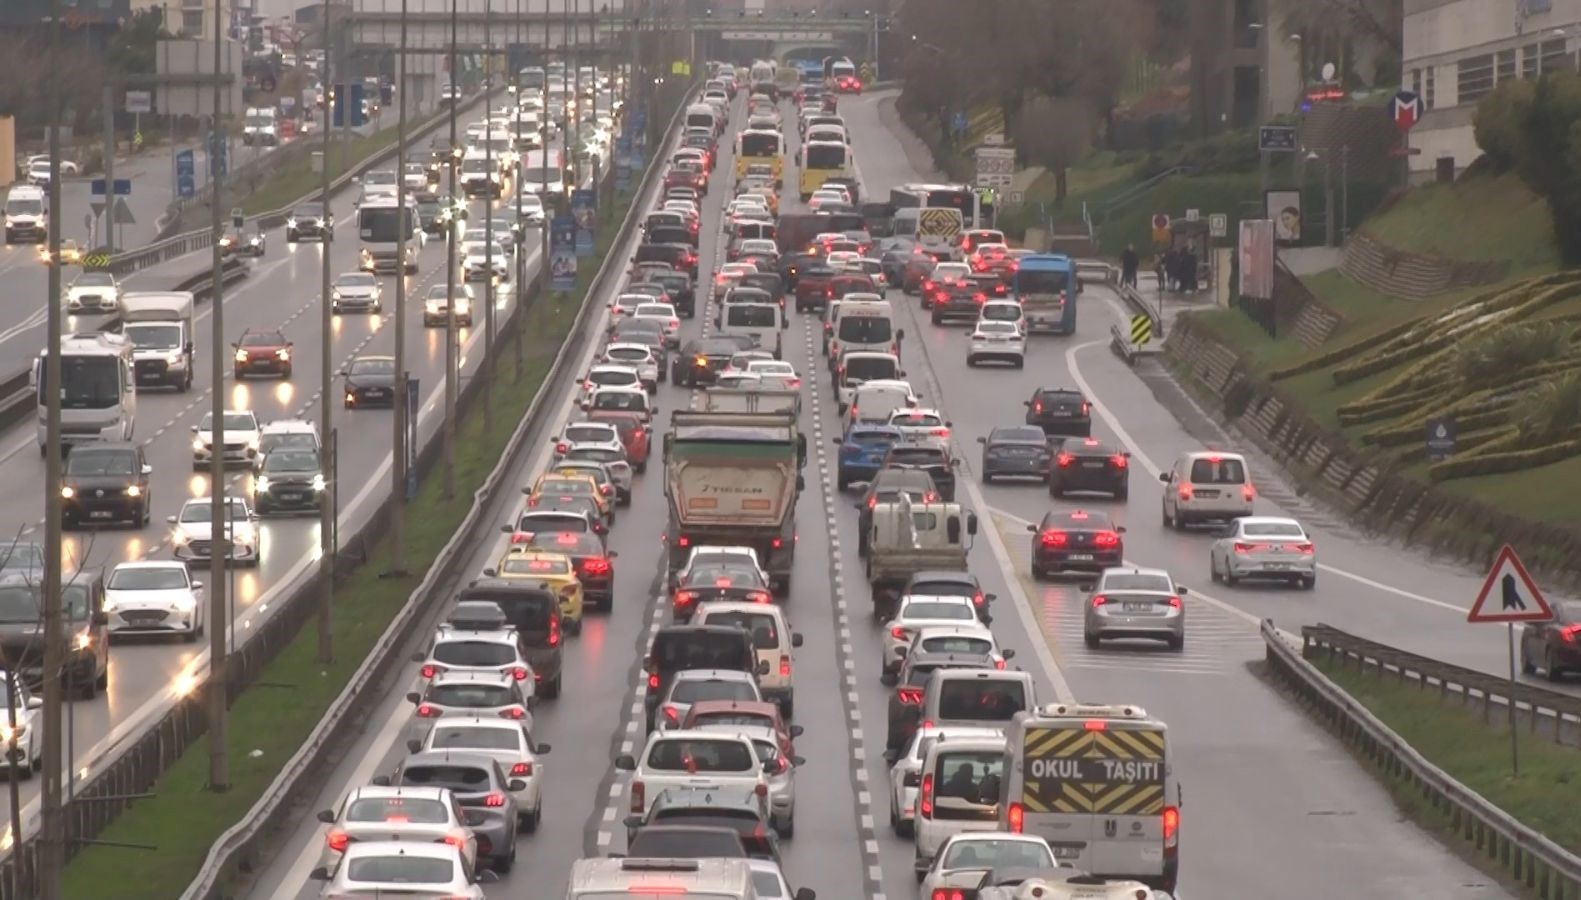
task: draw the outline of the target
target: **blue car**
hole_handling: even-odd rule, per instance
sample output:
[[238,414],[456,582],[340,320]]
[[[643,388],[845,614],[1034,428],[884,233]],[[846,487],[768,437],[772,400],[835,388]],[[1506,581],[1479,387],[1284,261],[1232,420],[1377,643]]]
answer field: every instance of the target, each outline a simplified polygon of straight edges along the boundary
[[901,431],[894,426],[873,424],[852,424],[846,431],[843,437],[834,441],[839,447],[837,478],[839,490],[845,491],[851,483],[870,481],[882,467],[889,448],[903,437]]

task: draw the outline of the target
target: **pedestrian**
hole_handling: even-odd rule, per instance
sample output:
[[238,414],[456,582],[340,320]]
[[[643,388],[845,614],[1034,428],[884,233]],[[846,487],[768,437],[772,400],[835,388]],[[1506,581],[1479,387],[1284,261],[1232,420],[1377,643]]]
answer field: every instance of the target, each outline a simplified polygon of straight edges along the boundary
[[1164,251],[1163,257],[1164,281],[1164,289],[1173,292],[1177,289],[1179,274],[1178,254],[1174,248],[1170,247]]
[[1182,253],[1181,265],[1182,277],[1182,288],[1187,294],[1194,293],[1197,287],[1197,274],[1198,260],[1194,252],[1187,250]]
[[1121,258],[1122,266],[1121,285],[1135,289],[1137,282],[1137,273],[1139,265],[1139,258],[1133,244],[1128,244]]

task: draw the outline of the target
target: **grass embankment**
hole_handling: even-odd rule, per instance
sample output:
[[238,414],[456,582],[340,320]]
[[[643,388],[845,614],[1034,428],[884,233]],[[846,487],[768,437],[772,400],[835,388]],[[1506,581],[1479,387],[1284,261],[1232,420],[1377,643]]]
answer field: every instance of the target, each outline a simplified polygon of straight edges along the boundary
[[[1572,851],[1581,851],[1581,817],[1574,812],[1581,803],[1581,776],[1576,775],[1581,756],[1576,749],[1532,736],[1519,724],[1520,776],[1512,775],[1510,737],[1503,712],[1495,713],[1496,724],[1485,724],[1476,708],[1437,700],[1434,691],[1424,692],[1413,684],[1330,665],[1320,658],[1313,663],[1433,764],[1510,815]],[[1390,781],[1390,789],[1403,811],[1426,828],[1454,837],[1448,818],[1398,783]]]
[[[492,393],[493,429],[485,430],[481,398],[458,426],[455,497],[444,500],[437,471],[424,479],[408,512],[407,578],[380,578],[389,567],[390,547],[386,541],[375,544],[367,561],[337,589],[334,608],[335,662],[323,666],[316,661],[316,632],[309,626],[263,671],[259,684],[244,692],[232,707],[228,730],[232,788],[221,795],[207,791],[209,745],[206,739],[194,743],[152,789],[153,797],[133,804],[100,838],[156,846],[155,852],[91,844],[66,869],[66,897],[165,900],[179,896],[201,865],[216,837],[245,815],[322,717],[468,512],[473,495],[501,458],[511,435],[534,398],[576,315],[597,266],[582,266],[576,290],[564,298],[545,294],[524,319],[527,365],[518,375],[512,365],[513,349],[506,344],[497,363],[497,385]],[[630,198],[622,198],[602,230],[596,258],[606,256]]]
[[[280,210],[321,187],[322,177],[312,166],[312,155],[320,151],[322,136],[315,132],[300,139],[314,143],[305,159],[265,178],[258,188],[241,201],[240,205],[248,216]],[[368,135],[357,135],[348,141],[337,135],[332,138],[329,154],[329,172],[332,181],[374,156],[395,146],[399,136],[394,126]]]

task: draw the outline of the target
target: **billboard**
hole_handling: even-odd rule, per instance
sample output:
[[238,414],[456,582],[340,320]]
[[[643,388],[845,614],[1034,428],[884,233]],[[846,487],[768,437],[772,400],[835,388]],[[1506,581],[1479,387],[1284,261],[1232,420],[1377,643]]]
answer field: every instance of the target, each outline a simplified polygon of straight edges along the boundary
[[575,247],[577,226],[575,218],[570,215],[562,214],[557,216],[551,221],[550,234],[551,239],[550,258],[551,288],[557,291],[569,291],[575,288],[578,266]]
[[1274,244],[1275,225],[1272,220],[1241,220],[1238,245],[1239,278],[1238,293],[1243,298],[1269,300],[1273,295]]
[[1299,190],[1267,190],[1265,194],[1265,217],[1274,224],[1274,239],[1282,246],[1290,246],[1300,244],[1302,239],[1302,196]]

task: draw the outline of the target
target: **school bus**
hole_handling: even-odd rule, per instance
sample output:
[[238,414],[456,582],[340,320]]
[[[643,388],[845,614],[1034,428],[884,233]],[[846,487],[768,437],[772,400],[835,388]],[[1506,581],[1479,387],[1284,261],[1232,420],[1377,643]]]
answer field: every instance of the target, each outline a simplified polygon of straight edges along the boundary
[[784,139],[779,133],[770,131],[742,131],[737,135],[735,148],[737,181],[744,177],[748,166],[754,164],[767,164],[772,165],[776,188],[783,188],[783,173]]
[[852,171],[851,151],[846,143],[834,141],[810,141],[803,149],[799,188],[800,198],[805,202],[828,178],[849,177]]

